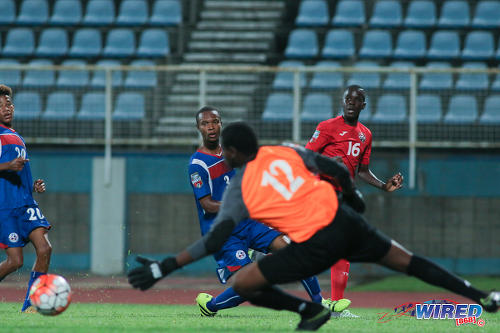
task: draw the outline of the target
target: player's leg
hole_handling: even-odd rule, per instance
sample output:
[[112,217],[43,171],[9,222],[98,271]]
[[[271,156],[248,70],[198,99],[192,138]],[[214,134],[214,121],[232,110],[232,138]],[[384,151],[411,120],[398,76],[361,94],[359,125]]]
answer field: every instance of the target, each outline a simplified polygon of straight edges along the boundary
[[0,263],[0,281],[4,279],[6,276],[22,267],[23,263],[23,248],[25,244],[19,229],[19,224],[12,209],[0,209],[0,248],[4,249],[7,256],[5,260]]
[[220,294],[215,297],[209,294],[205,293],[201,293],[197,295],[196,301],[199,306],[200,310],[202,316],[211,317],[215,316],[219,310],[235,307],[246,301],[245,299],[236,293],[232,287],[230,287]]
[[332,300],[338,300],[344,298],[344,292],[346,288],[348,280],[349,274],[350,263],[345,259],[341,259],[331,267],[331,294]]
[[4,279],[8,275],[13,272],[19,269],[23,266],[23,247],[10,247],[5,249],[7,257],[5,260],[0,263],[0,281]]

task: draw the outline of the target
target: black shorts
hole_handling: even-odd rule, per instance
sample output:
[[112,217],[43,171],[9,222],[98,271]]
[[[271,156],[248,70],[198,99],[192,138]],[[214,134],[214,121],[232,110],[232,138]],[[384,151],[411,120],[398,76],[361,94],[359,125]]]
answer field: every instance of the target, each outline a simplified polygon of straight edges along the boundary
[[340,259],[345,259],[351,262],[377,262],[385,256],[391,247],[391,239],[366,222],[365,218],[343,203],[340,207],[332,223],[317,232],[309,239],[301,243],[292,243],[285,248],[265,257],[258,261],[258,266],[269,283],[274,284],[288,283],[294,281],[298,281],[313,276],[326,270]]

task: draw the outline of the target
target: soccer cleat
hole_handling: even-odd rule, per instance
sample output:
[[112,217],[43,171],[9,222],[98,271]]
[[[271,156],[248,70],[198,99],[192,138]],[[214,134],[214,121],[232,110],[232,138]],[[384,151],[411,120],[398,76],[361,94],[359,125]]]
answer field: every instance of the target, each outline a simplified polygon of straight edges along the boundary
[[29,307],[24,310],[20,312],[23,313],[27,313],[31,314],[33,313],[37,313],[36,309],[32,306]]
[[324,308],[319,313],[314,316],[310,318],[302,318],[296,329],[298,331],[302,330],[307,331],[315,331],[318,329],[325,323],[330,319],[331,315],[330,309]]
[[499,307],[500,307],[500,291],[491,291],[486,298],[484,298],[480,299],[481,304],[486,312],[497,312]]
[[340,316],[338,317],[343,318],[359,318],[360,316],[354,314],[348,310],[343,310],[345,311],[340,312]]
[[217,313],[217,311],[212,311],[208,309],[207,305],[208,301],[209,303],[213,298],[214,297],[206,293],[201,293],[196,297],[196,301],[199,306],[201,314],[201,316],[206,317],[214,317]]
[[322,299],[321,304],[326,307],[332,312],[341,312],[345,310],[350,306],[351,302],[349,299],[341,299],[334,301],[330,299]]

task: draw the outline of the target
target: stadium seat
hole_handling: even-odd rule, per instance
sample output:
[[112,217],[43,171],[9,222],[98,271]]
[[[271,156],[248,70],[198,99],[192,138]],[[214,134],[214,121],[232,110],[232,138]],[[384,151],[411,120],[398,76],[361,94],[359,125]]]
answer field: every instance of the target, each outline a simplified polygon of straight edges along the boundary
[[[277,72],[274,79],[273,84],[273,89],[293,89],[294,81],[294,72]],[[282,61],[277,67],[291,67],[291,68],[304,66],[303,62],[292,60]],[[300,80],[300,86],[303,88],[306,84],[306,78],[303,72],[299,74]]]
[[3,0],[1,6],[2,4],[2,9],[0,12],[0,25],[3,26],[7,26],[14,23],[16,18],[16,9],[15,5],[14,0]]
[[[309,88],[314,89],[337,89],[343,87],[343,74],[339,72],[325,72],[319,71],[314,73],[309,85]],[[317,68],[337,68],[341,66],[338,62],[325,60],[317,63],[314,67]]]
[[380,97],[377,104],[376,110],[371,119],[372,122],[379,123],[399,123],[407,121],[407,113],[406,98],[401,95],[389,94],[385,94]]
[[448,0],[443,3],[441,9],[441,14],[437,24],[438,28],[465,28],[469,26],[470,22],[470,14],[469,5],[467,1],[463,0]]
[[437,31],[433,33],[429,49],[427,53],[427,58],[432,59],[438,59],[449,60],[457,58],[460,56],[460,42],[458,33],[454,31],[437,30]]
[[[157,75],[156,71],[152,70],[131,70],[126,72],[126,77],[124,83],[124,87],[129,88],[154,88],[157,84]],[[131,66],[143,67],[148,66],[155,66],[154,62],[150,60],[135,60],[130,63]]]
[[112,25],[115,20],[115,11],[114,4],[112,0],[90,0],[87,4],[86,9],[86,13],[84,17],[82,22],[84,25],[101,26],[105,26]]
[[393,57],[397,59],[415,59],[424,58],[426,54],[427,49],[426,44],[425,34],[421,31],[411,30],[403,31],[399,33],[395,49],[394,50]]
[[[434,90],[451,89],[453,84],[453,80],[451,72],[447,73],[434,73],[424,73],[420,82],[419,88],[423,90]],[[434,68],[438,69],[443,68],[449,68],[452,66],[448,63],[442,62],[430,62],[425,66],[428,68]]]
[[[78,88],[87,87],[89,84],[89,71],[85,69],[83,70],[63,70],[59,71],[59,75],[55,85],[59,88]],[[79,60],[66,60],[61,64],[64,66],[85,67],[86,65],[85,61]]]
[[324,58],[330,58],[337,59],[348,58],[354,56],[355,52],[354,39],[352,31],[341,29],[332,29],[326,35],[324,47],[323,47],[321,56]]
[[293,116],[293,98],[292,94],[275,92],[270,94],[267,99],[262,116],[262,120],[267,122],[280,121],[291,121]]
[[31,120],[36,119],[40,116],[42,108],[41,107],[41,99],[39,93],[35,92],[31,92],[19,91],[14,96],[15,114],[15,118],[19,120]]
[[57,92],[50,93],[48,97],[45,110],[42,115],[42,119],[47,120],[66,120],[70,119],[74,117],[76,111],[75,106],[75,99],[72,93],[60,91],[55,91]]
[[372,27],[389,28],[393,28],[400,27],[402,23],[402,10],[400,2],[395,0],[380,0],[375,3],[372,16],[368,24]]
[[56,28],[49,28],[44,30],[43,30],[40,36],[38,46],[35,51],[35,55],[38,57],[61,57],[65,56],[68,52],[68,37],[66,29]]
[[116,25],[125,26],[133,26],[142,25],[146,23],[148,19],[148,5],[145,0],[123,0],[120,4],[119,13],[115,23]]
[[53,13],[49,20],[49,25],[59,25],[63,26],[70,25],[77,25],[81,22],[82,18],[82,6],[80,0],[57,0],[54,5]]
[[77,29],[73,37],[73,43],[69,51],[69,56],[74,57],[92,58],[99,56],[102,50],[102,41],[100,32],[96,29],[90,28]]
[[483,111],[479,119],[479,123],[484,124],[496,124],[496,125],[500,124],[500,95],[490,95],[485,99]]
[[145,114],[145,102],[143,94],[135,92],[122,92],[117,96],[114,110],[113,115],[113,120],[139,120],[144,118]]
[[[488,77],[488,73],[463,73],[459,75],[459,76],[454,89],[461,90],[487,90],[489,85]],[[487,67],[485,63],[476,63],[464,63],[461,68],[468,69],[486,69]]]
[[83,94],[82,99],[81,106],[77,115],[77,119],[82,120],[103,120],[105,117],[105,94],[100,92],[91,92]]
[[[2,83],[6,85],[11,87],[15,87],[21,84],[21,71],[16,69],[17,70],[5,69],[0,69],[0,76]],[[19,61],[12,59],[0,59],[0,65],[3,66],[20,65]]]
[[436,7],[434,1],[430,0],[412,0],[409,5],[406,17],[404,21],[404,26],[411,28],[431,28],[435,26],[437,18],[436,11]]
[[312,26],[327,26],[330,20],[329,15],[328,6],[325,0],[302,0],[298,12],[298,14],[295,21],[295,25],[299,27]]
[[[374,89],[379,88],[380,84],[380,73],[369,73],[357,72],[353,73],[347,83],[347,86],[355,84],[359,85],[367,89]],[[380,66],[377,63],[369,61],[362,61],[355,64],[354,67],[359,68],[376,68]]]
[[113,29],[109,31],[107,37],[106,41],[106,45],[103,50],[102,55],[105,57],[113,58],[114,57],[118,58],[121,57],[132,57],[135,53],[135,37],[133,31],[130,29],[126,29],[120,28],[118,29]]
[[20,11],[17,17],[16,23],[19,25],[41,25],[45,24],[48,20],[48,4],[46,0],[24,0],[21,4]]
[[367,30],[364,35],[361,49],[359,51],[359,58],[384,58],[392,56],[392,40],[391,36],[389,32],[385,30]]
[[[491,86],[490,89],[496,91],[500,91],[500,74],[497,74],[495,77],[494,81],[493,81]],[[497,67],[500,68],[500,65]]]
[[333,112],[332,100],[330,95],[323,93],[309,93],[305,98],[303,104],[301,116],[302,121],[319,123],[319,122],[327,119],[332,118]]
[[[103,67],[103,70],[98,70],[94,71],[93,76],[90,83],[91,87],[96,88],[101,88],[105,87],[106,81],[106,74],[104,69],[107,67],[116,67],[121,65],[120,61],[114,60],[100,60],[96,63],[96,67],[97,66]],[[111,74],[112,87],[120,87],[123,83],[123,75],[122,71],[118,70],[114,70]]]
[[360,0],[341,0],[337,3],[336,12],[332,19],[332,25],[337,26],[360,26],[365,24],[366,18],[365,11],[364,2]]
[[315,58],[318,54],[318,42],[316,33],[314,30],[300,29],[292,30],[289,36],[288,43],[284,53],[285,57],[290,58]]
[[465,124],[474,123],[478,117],[477,104],[475,96],[465,95],[453,95],[450,99],[447,113],[444,117],[444,122],[450,124]]
[[[389,73],[383,85],[383,89],[410,89],[411,82],[410,81],[410,73]],[[399,68],[410,68],[414,67],[414,63],[403,61],[396,61],[391,64],[390,67]]]
[[181,5],[179,0],[156,0],[153,6],[152,14],[149,21],[149,24],[155,26],[174,26],[179,25],[182,21],[182,10]]
[[471,28],[488,29],[500,28],[500,15],[497,13],[500,13],[500,1],[497,0],[493,1],[487,0],[485,1],[479,1],[476,6],[476,9],[474,17],[471,23]]
[[426,94],[422,94],[417,96],[416,105],[416,115],[418,123],[440,123],[442,116],[442,109],[441,98],[437,95]]
[[33,31],[29,28],[15,28],[8,30],[5,45],[2,52],[2,56],[7,57],[14,57],[31,56],[34,51],[34,36]]
[[142,32],[137,52],[137,57],[164,57],[170,54],[169,38],[167,32],[162,29],[147,29]]
[[[55,82],[55,71],[51,69],[52,70],[31,69],[33,70],[26,70],[23,81],[23,87],[50,87],[54,86]],[[53,66],[53,62],[51,60],[43,59],[35,59],[30,61],[29,66]]]
[[[470,31],[466,36],[465,40],[465,44],[460,57],[464,60],[487,60],[493,57],[494,53],[494,46],[493,33],[486,31]],[[499,14],[500,17],[500,11]]]

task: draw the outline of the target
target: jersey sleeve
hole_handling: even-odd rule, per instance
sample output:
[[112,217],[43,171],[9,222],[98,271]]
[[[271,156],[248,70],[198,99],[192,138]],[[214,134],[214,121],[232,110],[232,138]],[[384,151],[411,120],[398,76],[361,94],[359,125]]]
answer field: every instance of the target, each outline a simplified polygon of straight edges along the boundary
[[208,195],[212,195],[212,191],[210,187],[209,176],[208,172],[201,166],[196,164],[190,164],[188,168],[189,178],[192,189],[195,196],[197,200],[198,200]]
[[304,148],[320,153],[324,150],[325,147],[329,144],[331,140],[327,132],[323,123],[320,123],[317,127],[311,138]]
[[371,133],[367,133],[370,135],[367,135],[367,145],[364,152],[360,162],[360,164],[367,165],[369,165],[370,161],[371,150],[372,146],[372,137]]

